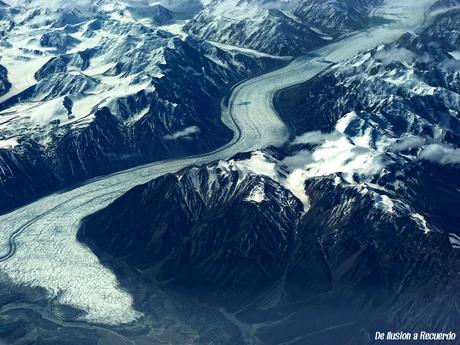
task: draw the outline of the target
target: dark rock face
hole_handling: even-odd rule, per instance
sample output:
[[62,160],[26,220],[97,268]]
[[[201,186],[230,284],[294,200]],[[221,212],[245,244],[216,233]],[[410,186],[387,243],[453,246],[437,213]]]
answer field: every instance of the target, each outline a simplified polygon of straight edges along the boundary
[[444,165],[428,162],[410,165],[404,173],[405,174],[412,177],[408,182],[407,196],[408,200],[425,214],[429,215],[432,226],[440,231],[456,234],[460,233],[457,225],[460,220],[460,215],[456,212],[450,211],[458,208],[460,204],[460,199],[458,192],[460,188],[458,179],[456,177],[459,173],[459,166]]
[[[414,221],[407,217],[386,214],[372,206],[372,201],[364,196],[355,188],[335,186],[332,180],[326,179],[308,180],[306,187],[311,197],[311,209],[302,219],[298,228],[300,249],[315,245],[320,248],[328,270],[328,279],[316,277],[315,283],[330,287],[326,292],[299,305],[289,305],[281,309],[281,317],[286,316],[285,320],[273,326],[266,326],[259,330],[259,335],[265,344],[277,344],[297,338],[303,338],[296,343],[323,343],[340,337],[354,344],[369,344],[376,331],[398,329],[410,331],[414,329],[442,329],[446,331],[456,329],[460,315],[449,301],[459,301],[454,289],[458,288],[459,280],[454,268],[459,262],[459,252],[452,248],[446,234],[432,233],[425,235]],[[240,317],[254,322],[263,317],[262,311],[257,309],[244,311]],[[300,251],[296,261],[301,263],[306,251]],[[434,290],[439,300],[431,299]],[[315,262],[306,261],[310,268]],[[304,294],[310,289],[305,286]]]
[[[101,211],[85,220],[80,237],[88,241],[96,248],[129,262],[132,266],[145,269],[157,266],[157,279],[201,298],[210,299],[233,308],[242,303],[246,303],[280,278],[293,250],[296,236],[294,229],[302,208],[300,202],[289,192],[268,177],[249,175],[236,171],[225,172],[218,166],[192,168],[177,175],[166,175],[146,185],[137,187],[119,199],[109,208]],[[263,200],[251,201],[251,194],[263,190]]]
[[294,13],[297,17],[301,18],[304,22],[331,34],[336,35],[341,33],[350,32],[363,29],[369,26],[372,22],[371,13],[372,9],[381,4],[382,0],[359,0],[339,1],[341,2],[323,0],[319,1],[315,0],[305,0],[300,2]]
[[39,195],[45,192],[50,192],[54,190],[59,179],[50,172],[51,168],[46,164],[46,159],[37,144],[32,141],[21,142],[21,147],[12,150],[0,148],[0,176],[2,195],[0,202],[0,210],[13,209],[22,205],[24,201],[30,199],[30,195]]
[[[224,0],[215,0],[208,3],[184,28],[190,34],[210,40],[242,47],[251,48],[263,52],[278,55],[300,55],[326,44],[329,41],[337,38],[346,33],[362,29],[372,24],[371,12],[373,8],[380,4],[382,0],[356,0],[339,2],[322,0],[305,0],[289,2],[263,1],[246,1],[230,5]],[[258,13],[252,16],[247,13]]]
[[242,47],[252,48],[259,51],[276,55],[287,56],[305,53],[327,43],[322,37],[307,26],[291,18],[279,10],[275,9],[271,9],[265,10],[261,9],[262,13],[262,19],[254,24],[254,18],[236,19],[232,20],[224,17],[219,19],[205,11],[199,14],[184,27],[186,31],[196,36],[206,39]]
[[8,80],[8,72],[6,68],[4,66],[0,65],[0,96],[2,96],[5,94],[10,90],[11,86],[10,82]]
[[[19,133],[39,151],[37,155],[27,145],[14,152],[20,161],[29,155],[36,157],[41,168],[49,170],[36,176],[50,175],[57,178],[54,184],[56,189],[99,175],[157,160],[208,151],[220,146],[231,139],[232,133],[221,123],[221,100],[235,82],[275,65],[270,59],[256,58],[238,53],[228,53],[205,42],[190,37],[182,40],[166,32],[135,23],[119,23],[101,14],[87,17],[77,12],[79,20],[75,21],[65,17],[66,24],[41,35],[40,44],[54,55],[38,69],[34,76],[37,82],[0,103],[0,111],[26,104],[32,109],[43,104],[53,104],[51,108],[33,114],[30,121],[19,116],[10,121],[5,133],[8,139]],[[0,214],[12,209],[6,205],[16,205],[21,195],[24,203],[50,192],[38,180],[28,193],[17,193],[17,197],[0,185],[0,195],[4,195],[4,207],[0,207]],[[82,40],[92,39],[94,35],[101,35],[102,39],[100,45],[74,52],[67,52],[70,47],[78,47]],[[5,94],[10,88],[6,69],[0,66],[0,94]],[[26,172],[15,179],[17,185],[34,184],[33,179],[23,180]],[[0,174],[17,169],[4,160],[1,165]],[[82,107],[86,108],[86,98],[95,104],[82,116]],[[34,116],[50,118],[45,122],[35,121]],[[120,40],[107,39],[106,34],[124,38]],[[91,71],[102,64],[100,73]],[[135,12],[141,17],[148,14]],[[105,94],[107,88],[114,91]],[[61,15],[57,21],[63,20]]]
[[83,130],[77,131],[69,131],[57,142],[49,148],[49,160],[61,181],[66,181],[73,183],[83,180],[91,176],[96,176],[112,172],[121,168],[126,165],[132,165],[142,161],[142,157],[138,156],[132,156],[128,139],[125,135],[124,131],[123,124],[114,117],[107,108],[104,108],[95,113],[95,120],[87,127]]
[[432,11],[435,11],[448,9],[459,5],[460,3],[458,0],[438,0],[430,7]]
[[136,16],[143,18],[147,17],[152,19],[156,24],[161,25],[165,24],[173,18],[174,14],[173,12],[161,5],[157,4],[158,5],[150,6],[147,8],[136,9],[135,7],[128,9]]
[[79,41],[65,33],[57,31],[53,31],[46,33],[41,37],[40,41],[40,45],[44,47],[48,47],[55,48],[59,50],[64,51],[74,46]]
[[[279,101],[285,108],[285,112],[294,114],[292,121],[298,133],[310,130],[309,119],[305,114],[320,114],[321,130],[330,130],[337,120],[351,111],[367,112],[366,118],[375,121],[397,136],[408,132],[415,135],[433,131],[428,126],[448,123],[444,141],[458,145],[459,125],[458,116],[451,116],[449,112],[455,114],[458,110],[453,99],[459,91],[459,77],[456,67],[459,62],[448,53],[459,48],[459,36],[455,33],[458,28],[459,12],[455,10],[444,15],[436,17],[435,22],[429,28],[419,35],[407,33],[394,43],[371,51],[362,53],[351,62],[328,73],[319,76],[311,83],[294,87],[282,93]],[[420,89],[411,88],[403,79],[409,72],[414,74],[413,82],[419,85]],[[425,126],[411,120],[418,116],[425,121]]]
[[[80,229],[79,239],[89,244],[97,252],[127,263],[134,268],[154,270],[156,280],[172,288],[218,306],[224,306],[230,311],[240,310],[236,315],[243,323],[256,324],[271,321],[257,330],[256,336],[265,344],[279,344],[299,338],[312,343],[323,343],[340,336],[355,344],[367,344],[366,337],[356,337],[362,330],[369,335],[380,329],[455,329],[460,316],[454,305],[459,302],[455,292],[460,282],[456,269],[460,259],[458,250],[452,248],[447,234],[438,232],[424,233],[419,223],[402,212],[388,213],[374,206],[374,200],[359,187],[338,185],[331,177],[308,179],[305,186],[311,201],[311,208],[302,216],[300,203],[284,188],[269,178],[257,175],[241,176],[241,172],[223,172],[219,164],[201,168],[190,168],[176,175],[167,175],[130,191],[107,208],[87,218]],[[249,197],[256,186],[262,186],[266,197],[260,202],[249,201]],[[439,300],[426,299],[436,290]]]
[[299,160],[310,161],[323,142],[302,142],[302,133],[315,131],[316,135],[340,135],[361,151],[374,150],[383,158],[384,166],[376,172],[367,175],[354,172],[351,181],[343,171],[313,175],[314,169],[307,167],[304,188],[310,204],[305,213],[287,184],[257,172],[247,173],[243,163],[247,157],[243,154],[229,161],[186,169],[176,175],[165,176],[130,191],[103,210],[87,218],[80,229],[79,240],[89,244],[96,253],[148,273],[167,288],[178,290],[218,307],[225,307],[239,322],[252,327],[253,335],[263,344],[335,344],[339,338],[345,344],[372,344],[375,331],[401,331],[457,332],[460,319],[458,290],[460,282],[458,271],[460,261],[457,208],[460,204],[459,169],[458,63],[455,52],[460,48],[457,34],[459,11],[453,10],[435,17],[432,25],[420,34],[405,34],[398,41],[361,54],[304,85],[286,91],[280,95],[280,101],[299,135],[294,142],[280,149],[271,148],[266,151],[282,176],[287,176],[293,167],[298,170]]

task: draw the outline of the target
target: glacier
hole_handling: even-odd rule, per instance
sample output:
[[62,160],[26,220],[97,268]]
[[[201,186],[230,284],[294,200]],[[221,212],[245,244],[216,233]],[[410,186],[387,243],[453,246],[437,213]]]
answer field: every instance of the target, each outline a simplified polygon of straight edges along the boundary
[[[297,58],[287,66],[238,84],[232,91],[227,107],[223,105],[222,120],[235,134],[231,142],[210,153],[186,158],[161,161],[88,181],[75,188],[55,193],[0,217],[1,230],[0,237],[0,268],[14,284],[44,288],[52,299],[61,304],[69,305],[85,312],[81,319],[93,323],[113,325],[133,322],[142,316],[133,308],[131,296],[120,287],[114,274],[107,269],[88,248],[77,242],[75,238],[79,223],[82,218],[106,206],[129,189],[163,174],[177,171],[186,166],[203,164],[216,160],[227,159],[239,152],[252,151],[272,145],[279,146],[289,140],[289,130],[274,110],[273,97],[278,90],[309,80],[329,67],[333,63],[353,56],[359,52],[394,40],[407,31],[416,30],[424,24],[424,8],[434,2],[427,0],[412,0],[403,2],[390,0],[378,10],[381,16],[391,18],[390,22],[350,36],[338,42],[314,51],[311,56]],[[25,77],[21,88],[26,88],[30,83]],[[289,181],[288,186],[295,188]],[[19,69],[16,74],[19,80]],[[255,169],[261,169],[258,164]]]

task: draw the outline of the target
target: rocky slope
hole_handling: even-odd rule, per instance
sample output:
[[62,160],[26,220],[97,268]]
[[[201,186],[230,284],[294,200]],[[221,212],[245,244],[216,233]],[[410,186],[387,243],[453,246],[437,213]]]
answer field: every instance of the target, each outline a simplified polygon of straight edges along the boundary
[[42,6],[36,1],[17,7],[4,5],[5,17],[1,20],[2,24],[13,23],[2,35],[2,45],[7,48],[2,53],[0,71],[0,134],[0,213],[57,188],[92,177],[145,162],[209,150],[221,145],[230,139],[232,134],[220,121],[220,100],[236,81],[260,71],[272,63],[266,59],[221,50],[207,43],[190,37],[183,40],[161,29],[158,24],[168,20],[173,13],[162,6],[127,2],[112,3],[101,1],[83,6],[58,8]]
[[452,8],[460,5],[460,1],[456,0],[438,0],[431,6],[431,10],[434,11],[444,10],[448,10]]
[[78,238],[90,245],[99,256],[123,263],[165,286],[225,309],[225,314],[262,344],[332,344],[339,338],[350,344],[372,344],[375,331],[392,330],[442,332],[458,332],[458,325],[460,245],[457,214],[451,211],[460,205],[458,174],[460,168],[458,63],[460,10],[451,10],[435,17],[427,29],[417,34],[407,33],[396,42],[361,53],[353,59],[337,64],[314,80],[283,92],[278,99],[298,136],[284,147],[238,155],[231,160],[187,169],[176,174],[162,177],[130,191],[105,209],[85,219]]
[[[419,207],[419,211],[432,217],[433,225],[449,231],[458,232],[455,228],[456,216],[447,214],[442,205],[459,202],[456,193],[445,192],[458,183],[451,178],[458,169],[459,130],[458,87],[459,78],[458,67],[458,11],[454,10],[437,17],[429,28],[419,35],[407,33],[396,42],[361,54],[351,61],[334,67],[332,71],[316,78],[313,82],[285,91],[278,103],[286,105],[284,112],[292,115],[291,122],[298,133],[318,129],[328,133],[305,136],[306,141],[314,145],[320,144],[307,167],[316,174],[336,171],[339,166],[342,174],[350,183],[367,181],[386,191],[390,197],[403,197]],[[330,147],[337,156],[325,166],[316,165],[321,161],[320,155],[326,152]],[[355,153],[345,154],[336,144],[345,139],[348,147]],[[310,114],[320,119],[313,129]],[[350,170],[340,165],[344,159]],[[436,203],[429,202],[434,197],[438,198]],[[438,193],[429,192],[438,187]]]
[[[113,260],[123,262],[151,277],[167,288],[183,293],[226,310],[248,327],[256,326],[255,337],[263,344],[299,343],[328,343],[340,337],[357,344],[366,344],[367,336],[380,329],[400,328],[409,331],[416,328],[451,330],[456,328],[459,315],[455,305],[459,302],[455,292],[459,283],[457,269],[460,258],[447,233],[428,231],[422,217],[416,217],[401,205],[389,211],[383,204],[381,195],[365,185],[350,185],[333,176],[315,177],[306,180],[305,187],[310,202],[306,206],[294,195],[295,189],[284,178],[288,173],[274,156],[284,155],[276,151],[237,156],[233,160],[204,167],[187,169],[175,175],[167,175],[130,191],[107,208],[87,218],[81,228],[79,238],[88,244],[102,257],[109,255]],[[426,300],[433,290],[437,291],[438,300],[430,302]]]
[[[159,279],[184,288],[187,292],[208,297],[213,296],[217,300],[231,305],[254,297],[263,287],[276,281],[293,248],[296,222],[303,209],[301,202],[290,192],[269,176],[258,176],[251,172],[251,168],[270,163],[265,161],[265,157],[257,155],[242,161],[236,160],[200,168],[191,168],[177,175],[166,175],[144,186],[139,186],[118,200],[108,209],[100,212],[89,220],[90,228],[86,231],[92,240],[93,245],[127,261],[134,266],[143,269],[157,265]],[[125,232],[114,231],[114,222]],[[134,218],[139,220],[134,227],[129,225]]]
[[296,55],[303,54],[349,32],[364,28],[372,23],[370,16],[371,10],[382,2],[378,0],[356,0],[339,2],[326,0],[318,1],[299,0],[288,2],[249,0],[241,1],[236,4],[232,1],[222,0],[211,0],[184,28],[186,32],[210,40],[232,45],[254,49],[263,52],[278,55]]
[[215,0],[210,3],[184,27],[185,31],[196,36],[215,41],[237,46],[251,48],[263,52],[278,55],[295,55],[306,52],[327,42],[320,35],[309,27],[278,8],[261,4],[257,1],[245,1],[235,4],[229,1]]
[[364,29],[373,23],[371,22],[378,19],[372,17],[372,10],[383,2],[380,0],[352,0],[344,1],[324,0],[320,1],[314,0],[301,0],[293,13],[304,22],[326,33],[336,36],[345,33]]

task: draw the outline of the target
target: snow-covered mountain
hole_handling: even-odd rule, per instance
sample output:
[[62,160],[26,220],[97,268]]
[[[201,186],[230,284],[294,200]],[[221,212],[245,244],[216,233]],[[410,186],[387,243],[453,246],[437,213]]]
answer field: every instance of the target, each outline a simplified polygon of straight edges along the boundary
[[144,272],[165,286],[225,309],[226,315],[264,344],[330,344],[339,338],[349,344],[369,344],[369,337],[379,330],[456,329],[460,316],[457,308],[460,255],[459,215],[453,211],[460,207],[460,184],[458,180],[460,166],[459,29],[459,9],[441,13],[432,19],[431,26],[419,33],[407,33],[395,42],[359,54],[351,60],[336,64],[310,82],[287,90],[280,94],[277,104],[283,105],[282,113],[295,131],[296,137],[286,146],[248,153],[201,167],[192,167],[134,188],[106,208],[86,218],[80,232],[80,240],[88,243],[99,256]]
[[[261,168],[271,169],[273,165],[260,153],[250,157],[223,162],[200,168],[194,167],[176,175],[166,175],[146,185],[138,187],[118,200],[109,208],[93,216],[86,222],[91,225],[80,235],[84,238],[86,233],[95,247],[123,259],[136,267],[147,268],[159,263],[158,278],[187,288],[188,292],[204,296],[213,296],[220,301],[246,301],[281,273],[283,264],[287,260],[296,236],[294,229],[296,222],[303,210],[303,205],[291,192],[283,188],[275,176],[258,176],[254,172]],[[164,227],[160,234],[157,229],[161,223]],[[130,225],[135,218],[137,223],[134,227]]]
[[439,11],[453,9],[451,8],[456,7],[460,6],[460,1],[458,0],[439,0],[435,2],[430,8],[433,12]]
[[340,2],[324,0],[320,1],[316,0],[273,1],[247,0],[236,2],[232,0],[212,0],[206,4],[205,8],[194,17],[184,28],[187,32],[196,36],[227,44],[249,48],[276,55],[299,55],[307,52],[349,32],[364,28],[372,23],[369,16],[373,8],[382,2],[378,0],[353,0]]
[[372,10],[383,2],[382,0],[349,0],[345,1],[327,0],[302,0],[294,10],[294,14],[303,21],[312,25],[323,32],[331,34],[335,36],[345,33],[363,29],[372,24],[372,20],[377,20],[372,15]]
[[231,1],[213,0],[185,26],[184,30],[193,35],[214,41],[232,45],[254,49],[263,52],[278,55],[296,55],[325,44],[326,40],[319,34],[286,12],[260,1],[241,1],[237,3]]
[[[284,112],[291,115],[290,119],[299,136],[294,143],[313,146],[314,150],[305,150],[297,155],[300,168],[309,176],[336,174],[351,184],[366,184],[383,192],[392,210],[399,205],[414,205],[414,212],[431,217],[431,226],[436,229],[457,232],[455,224],[458,220],[457,216],[446,211],[445,204],[458,205],[459,200],[455,193],[441,193],[442,189],[458,188],[456,179],[449,178],[458,170],[460,146],[459,89],[460,76],[458,66],[459,39],[457,34],[459,11],[453,10],[436,17],[432,25],[420,34],[406,33],[395,43],[362,53],[350,61],[334,66],[331,72],[318,77],[308,84],[285,91],[279,103],[286,106]],[[309,132],[317,129],[324,132]]]
[[[270,147],[165,175],[120,195],[136,183],[188,164],[189,160],[173,160],[100,179],[65,193],[59,193],[4,216],[0,282],[0,344],[164,344],[229,345],[372,344],[375,331],[458,332],[460,243],[459,219],[460,193],[460,33],[460,9],[447,10],[455,1],[439,0],[427,27],[333,65],[324,73],[279,93],[274,103],[293,132],[292,141],[278,148]],[[84,3],[50,2],[41,6],[34,0],[13,7],[0,2],[0,66],[0,208],[7,209],[72,182],[142,162],[209,149],[225,142],[231,135],[220,122],[220,99],[233,83],[268,66],[269,60],[217,48],[195,37],[168,33],[160,24],[176,14],[162,5],[145,1]],[[365,16],[352,12],[352,0],[346,9],[338,1],[310,2],[310,12],[318,11],[325,18],[316,26],[299,22],[324,40],[332,25],[340,35],[371,24],[373,3],[357,1]],[[296,3],[240,1],[246,11],[254,16],[244,24],[251,28],[258,13],[268,13],[269,20],[295,20]],[[257,92],[232,105],[272,104]],[[329,65],[326,59],[306,58],[293,63]],[[376,32],[390,38],[393,29],[384,26]],[[278,69],[264,83],[286,76]],[[271,37],[266,25],[259,39]],[[265,42],[266,47],[281,49],[281,45]],[[401,14],[388,5],[386,14]],[[253,125],[262,135],[268,127]],[[245,141],[255,130],[240,134]],[[309,77],[319,71],[307,68]]]
[[0,37],[2,48],[0,59],[0,170],[0,212],[14,207],[37,196],[68,184],[109,172],[154,160],[208,150],[221,145],[230,139],[232,134],[220,121],[220,102],[223,95],[235,82],[268,66],[269,60],[234,52],[227,52],[192,37],[182,39],[163,30],[159,25],[168,21],[174,13],[159,4],[146,1],[101,1],[95,2],[78,2],[73,6],[56,1],[41,7],[41,1],[28,1],[19,6],[2,5],[0,22],[4,29]]
[[5,94],[10,90],[11,86],[11,85],[8,80],[7,75],[7,71],[5,67],[1,65],[0,66],[0,96],[1,96]]

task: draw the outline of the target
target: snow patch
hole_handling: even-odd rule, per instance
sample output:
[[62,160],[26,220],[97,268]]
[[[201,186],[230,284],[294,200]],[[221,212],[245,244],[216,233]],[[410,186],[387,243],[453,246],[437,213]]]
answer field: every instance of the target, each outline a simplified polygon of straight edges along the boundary
[[[353,141],[341,133],[337,131],[336,132],[313,136],[315,143],[322,142],[322,144],[312,150],[303,150],[292,156],[287,157],[283,161],[288,167],[293,166],[303,169],[308,177],[325,176],[340,173],[344,179],[350,183],[355,183],[354,174],[369,176],[379,173],[386,165],[385,159],[382,153],[371,148],[369,144],[369,133],[364,133],[363,136],[354,138]],[[304,142],[309,144],[309,141]]]
[[458,49],[457,51],[453,51],[449,53],[454,59],[459,60],[460,60],[460,52]]
[[426,234],[432,231],[428,226],[427,222],[423,215],[422,215],[418,213],[412,213],[409,215],[411,219],[412,219],[417,223],[425,234]]
[[265,200],[265,196],[264,185],[262,184],[257,184],[252,190],[250,194],[245,200],[249,202],[260,203]]
[[18,140],[17,138],[9,138],[7,139],[0,139],[0,149],[11,149],[19,145]]
[[273,180],[277,180],[278,178],[277,168],[275,163],[268,160],[266,156],[261,151],[257,151],[252,154],[250,160],[242,161],[245,167],[250,171],[255,174],[264,175],[273,179]]
[[[220,161],[218,167],[224,171],[238,171],[240,182],[249,175],[260,175],[265,176],[277,182],[292,193],[297,198],[302,202],[304,208],[304,212],[308,211],[310,207],[310,202],[305,190],[304,185],[307,177],[301,169],[297,171],[281,168],[279,165],[280,162],[271,157],[268,156],[268,154],[261,151],[253,151],[249,159],[239,160]],[[260,192],[258,196],[260,198]]]
[[460,249],[460,236],[456,234],[452,233],[449,233],[448,236],[449,236],[449,240],[451,244],[454,249]]
[[460,164],[460,149],[451,147],[447,145],[441,144],[430,144],[423,149],[419,156],[420,159],[425,160],[432,162],[446,165],[449,164]]
[[386,195],[382,195],[377,193],[374,193],[374,203],[375,207],[384,211],[388,213],[393,213],[394,211],[394,204],[392,200]]
[[191,126],[186,128],[185,128],[172,134],[164,136],[164,140],[169,140],[186,139],[186,140],[191,139],[191,135],[200,133],[200,128],[197,126]]
[[305,171],[303,171],[300,169],[296,169],[288,175],[283,184],[283,186],[292,192],[302,203],[304,207],[304,213],[310,209],[310,200],[306,192],[305,187],[305,182],[308,176]]
[[346,130],[350,125],[352,121],[358,118],[356,112],[355,113],[354,111],[347,114],[340,119],[339,120],[336,125],[335,127],[338,132],[343,133],[346,131]]

